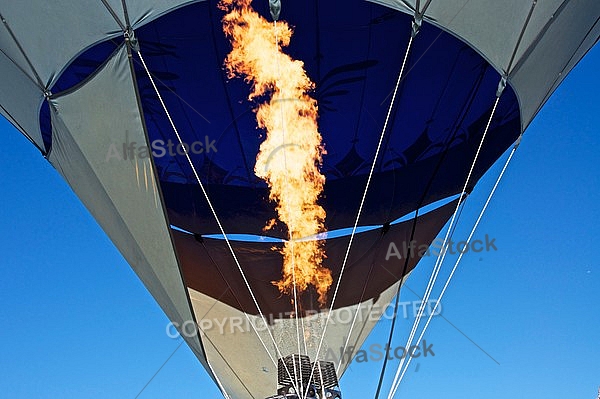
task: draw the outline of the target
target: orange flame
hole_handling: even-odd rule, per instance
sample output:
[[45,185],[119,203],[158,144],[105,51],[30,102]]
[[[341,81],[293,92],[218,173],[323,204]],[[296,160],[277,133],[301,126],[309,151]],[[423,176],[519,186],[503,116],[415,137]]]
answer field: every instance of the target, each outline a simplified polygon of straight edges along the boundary
[[317,102],[307,94],[315,87],[304,71],[304,64],[282,52],[281,48],[288,46],[292,35],[292,30],[285,22],[270,23],[251,8],[251,0],[221,0],[220,7],[228,13],[223,20],[223,28],[233,47],[225,61],[229,77],[242,76],[252,85],[251,100],[261,96],[270,95],[270,100],[259,105],[256,111],[258,127],[266,130],[266,138],[260,147],[255,166],[256,175],[266,181],[270,188],[270,199],[275,201],[279,220],[287,226],[290,238],[283,246],[283,279],[274,283],[282,293],[293,294],[294,279],[298,290],[302,292],[310,285],[316,287],[322,306],[326,301],[327,292],[332,282],[331,271],[321,265],[325,256],[322,242],[315,240],[297,240],[323,232],[325,211],[317,202],[322,192],[325,178],[319,171],[324,151],[317,123]]

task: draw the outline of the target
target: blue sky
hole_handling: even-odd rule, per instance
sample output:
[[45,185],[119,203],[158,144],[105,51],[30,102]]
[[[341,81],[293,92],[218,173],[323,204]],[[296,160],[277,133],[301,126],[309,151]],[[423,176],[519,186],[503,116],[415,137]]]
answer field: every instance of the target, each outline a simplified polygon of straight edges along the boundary
[[[600,239],[600,101],[600,48],[595,48],[571,73],[532,123],[475,236],[495,238],[497,250],[465,256],[442,303],[442,316],[435,317],[424,339],[433,345],[435,356],[413,361],[396,397],[425,398],[594,398],[600,382],[599,268],[596,249]],[[19,133],[3,120],[0,125],[4,145],[0,151],[0,182],[4,193],[0,210],[0,241],[2,248],[0,288],[0,396],[8,398],[134,398],[145,388],[138,398],[219,397],[219,392],[187,347],[165,333],[168,320],[121,256],[59,175]],[[354,363],[341,383],[346,398],[372,398],[381,362]],[[467,235],[503,163],[503,159],[485,176],[469,199],[455,238]],[[433,258],[424,261],[406,284],[414,291],[423,293]],[[403,345],[413,321],[400,318],[393,346]],[[365,344],[385,344],[389,322],[384,320]],[[406,288],[400,300],[412,301],[418,298]],[[391,363],[384,387],[388,387],[397,362]],[[449,257],[442,272],[441,283],[454,262]]]

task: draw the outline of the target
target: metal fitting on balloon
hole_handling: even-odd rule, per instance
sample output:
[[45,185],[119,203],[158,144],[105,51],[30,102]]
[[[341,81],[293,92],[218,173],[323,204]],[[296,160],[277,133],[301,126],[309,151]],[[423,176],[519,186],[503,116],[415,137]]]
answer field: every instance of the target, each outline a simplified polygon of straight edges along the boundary
[[132,28],[128,27],[124,34],[125,39],[126,43],[130,46],[130,48],[136,52],[140,51],[139,43]]
[[278,21],[280,15],[281,9],[281,0],[269,0],[269,7],[271,15],[274,21]]
[[516,150],[518,148],[521,143],[523,135],[523,133],[521,133],[515,142],[513,146],[514,149]]
[[503,76],[500,81],[496,92],[496,97],[500,97],[502,94],[507,85],[507,76]]
[[414,39],[419,32],[423,21],[423,14],[419,13],[416,13],[413,20],[412,24],[412,28],[411,37]]

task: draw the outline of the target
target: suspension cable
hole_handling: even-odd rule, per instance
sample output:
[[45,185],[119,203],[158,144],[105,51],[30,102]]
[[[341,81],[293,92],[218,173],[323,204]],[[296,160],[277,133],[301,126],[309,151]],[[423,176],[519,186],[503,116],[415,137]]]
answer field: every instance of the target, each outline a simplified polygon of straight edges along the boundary
[[[391,345],[397,319],[398,306],[404,277],[408,268],[408,265],[412,255],[411,254],[412,248],[409,247],[408,251],[400,277],[397,289],[394,307],[394,311],[387,342],[388,347]],[[387,355],[384,359],[377,386],[375,397],[375,399],[378,399],[380,394],[386,369],[388,363],[388,359]],[[418,220],[420,207],[416,209],[411,231],[410,240],[412,241],[415,235],[417,223]]]
[[[143,57],[140,49],[138,47],[137,53],[148,77],[151,83],[171,126],[174,131],[179,142],[184,150],[184,154],[198,183],[222,235],[240,273],[261,318],[265,324],[267,332],[272,341],[279,358],[283,357],[268,325],[268,323],[257,300],[232,246],[213,205],[194,165],[189,154],[185,149],[183,141],[175,124],[157,87],[153,77]],[[247,320],[252,327],[269,357],[275,366],[278,365],[247,313],[243,312]],[[284,367],[290,379],[293,379],[284,361],[283,363]]]
[[[484,205],[466,241],[466,245],[469,244],[492,198],[495,193],[498,186],[520,143],[521,138],[520,136],[512,149]],[[458,266],[462,259],[464,252],[460,252],[459,256],[456,261],[448,278],[432,311],[429,315],[426,323],[416,342],[420,341],[424,335],[435,312]],[[409,359],[403,371],[395,385],[392,386],[392,390],[389,398],[392,398],[395,394],[410,364],[412,357],[409,356]]]
[[[437,258],[424,295],[405,347],[409,347],[412,343],[425,309],[425,305],[429,299],[447,253],[447,244],[452,236],[459,209],[463,202],[463,195],[460,196],[456,208],[453,214],[443,242],[442,249]],[[475,165],[478,159],[484,142],[499,102],[502,91],[499,89],[491,112],[477,150],[476,152],[461,193],[466,193]],[[396,386],[401,369],[404,364],[406,358],[402,358],[399,365],[393,381],[392,386]],[[392,395],[391,392],[387,399],[391,399]],[[503,79],[499,86],[503,84]]]
[[[531,6],[518,38],[510,60],[508,65],[506,74],[501,77],[496,94],[496,99],[492,113],[488,121],[484,135],[482,138],[482,144],[499,101],[500,97],[506,86],[508,77],[507,75],[510,71],[517,52],[521,44],[525,32],[533,14],[537,1],[533,0]],[[505,170],[521,140],[521,135],[515,145],[490,195],[469,237],[470,239],[486,208]],[[442,291],[442,294],[436,303],[434,310],[429,316],[423,331],[420,336],[417,342],[421,339],[432,317],[447,286],[458,264],[462,258],[463,253],[461,253]],[[400,363],[392,385],[393,389],[390,393],[388,399],[392,398],[398,388],[400,382],[410,363],[411,359],[407,360],[407,365],[400,377],[400,381],[396,381],[398,377],[398,374],[404,362],[404,357]],[[445,240],[442,249],[440,264],[444,260],[446,252],[446,245],[447,241]],[[424,303],[426,303],[425,296],[420,309],[424,307]],[[467,184],[474,165],[474,164],[473,165],[467,179]],[[477,152],[475,161],[481,147],[481,143]],[[421,315],[418,319],[420,323]],[[462,192],[466,192],[464,188]],[[450,227],[447,231],[450,232]],[[440,260],[439,255],[437,260]],[[446,237],[449,236],[447,232]],[[467,185],[465,183],[465,189]],[[413,323],[413,329],[415,326]]]
[[[381,148],[385,134],[393,109],[401,81],[402,82],[403,74],[413,42],[415,35],[414,30],[409,40],[402,64],[387,113],[385,120],[375,153],[373,162],[370,169],[365,188],[363,192],[358,211],[346,251],[334,292],[321,337],[316,354],[316,359],[318,359],[326,333],[340,285],[347,262],[349,254],[358,225],[359,221],[366,198],[370,184]],[[309,382],[309,386],[313,377],[315,366],[313,365]]]
[[[446,152],[445,151],[438,162],[434,172],[425,190],[414,215],[410,238],[411,242],[414,237],[420,208],[435,176],[441,165],[445,157]],[[402,284],[399,284],[395,296],[396,296],[394,312],[388,338],[388,345],[391,345],[395,328],[397,313],[397,309]],[[383,364],[379,378],[379,380],[376,391],[375,399],[377,399],[381,390],[386,368],[388,361],[387,357],[383,360]],[[401,273],[399,279],[403,279],[407,269],[409,261],[411,257],[412,248],[410,247]],[[341,367],[341,360],[338,367],[338,372]],[[349,340],[347,339],[344,352]],[[350,331],[352,331],[353,327],[352,325]],[[353,324],[356,322],[353,319]]]
[[208,357],[206,357],[206,362],[212,374],[213,375],[218,386],[225,399],[231,399],[231,398],[226,391],[223,385],[215,372],[208,359]]
[[[371,266],[367,275],[365,279],[365,283],[363,287],[360,299],[349,330],[348,335],[345,341],[343,349],[340,353],[345,354],[351,337],[352,332],[356,324],[357,319],[359,314],[370,278],[372,274],[375,261],[371,262]],[[344,357],[343,354],[340,358],[336,371],[339,375],[339,372],[343,363]],[[408,259],[411,257],[408,255],[403,268],[401,275],[404,276],[408,265]],[[414,222],[411,234],[411,240],[414,235],[415,227]],[[383,229],[381,234],[380,239],[387,233]],[[349,362],[352,358],[352,350],[348,356]],[[396,298],[396,304],[395,308],[396,310],[398,301]],[[418,215],[418,209],[415,216],[416,218]],[[394,311],[394,318],[397,311]],[[397,290],[396,295],[397,295],[399,290]],[[374,308],[372,305],[370,309]],[[385,366],[385,360],[384,362],[384,368]],[[377,244],[380,245],[381,243]],[[410,255],[410,248],[409,253]]]

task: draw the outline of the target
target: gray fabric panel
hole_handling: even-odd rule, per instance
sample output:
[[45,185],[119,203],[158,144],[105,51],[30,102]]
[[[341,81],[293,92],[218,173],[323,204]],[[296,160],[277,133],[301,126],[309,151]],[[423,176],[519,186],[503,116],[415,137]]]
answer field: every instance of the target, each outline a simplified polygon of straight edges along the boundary
[[[505,71],[518,41],[519,36],[524,25],[532,5],[532,0],[527,0],[433,0],[425,12],[425,18],[448,31],[453,33],[462,39],[485,56],[497,69]],[[538,1],[522,41],[521,48],[527,48],[558,8],[565,0],[546,0]],[[377,3],[406,12],[408,8],[414,9],[416,5],[416,0],[403,0],[406,5],[401,5],[395,0],[369,0]],[[580,0],[574,1],[566,0],[572,3],[578,2],[586,8],[592,9],[597,0]],[[569,51],[569,49],[559,49],[559,51]],[[422,8],[426,1],[421,1]],[[522,49],[518,54],[524,54]]]
[[[197,2],[207,1],[205,0],[125,0],[129,21],[134,29],[139,27],[155,19],[166,12],[185,5]],[[113,11],[118,15],[121,22],[125,24],[126,20],[122,4],[122,0],[107,0]]]
[[[39,75],[44,85],[51,86],[69,62],[85,49],[98,42],[103,41],[112,36],[121,36],[121,29],[110,13],[100,0],[82,0],[26,1],[0,0],[0,12],[17,39]],[[154,19],[167,11],[192,2],[195,0],[128,0],[127,5],[129,18],[135,28]],[[21,67],[29,73],[31,69],[16,46],[9,44],[12,40],[5,27],[0,27],[0,48]],[[107,2],[120,18],[121,22],[125,21],[121,0],[108,0]]]
[[143,1],[135,0],[127,0],[126,2],[131,24],[134,28],[138,28],[143,25],[153,20],[168,11],[188,4],[205,1],[207,0],[147,0]]
[[16,43],[5,24],[1,24],[0,29],[0,49],[3,57],[5,57],[17,66],[17,69],[22,68],[22,73],[27,76],[31,77],[31,80],[35,81],[35,75],[32,70],[29,66],[22,52],[18,48]]
[[[564,71],[569,71],[574,68],[577,64],[595,44],[597,44],[600,39],[600,16],[596,23],[596,24],[587,36],[576,53],[565,65]],[[562,72],[557,78],[553,86],[547,93],[543,101],[545,103],[552,94],[561,83],[568,74],[567,72]],[[536,112],[539,111],[540,106]],[[592,79],[595,77],[591,77]]]
[[[272,362],[254,331],[249,325],[244,313],[197,291],[189,289],[193,307],[198,318],[204,347],[208,360],[228,395],[233,398],[250,398],[263,399],[275,394],[277,389],[277,368]],[[334,358],[327,358],[328,354],[335,355],[338,360],[340,349],[344,347],[351,322],[358,309],[364,319],[356,324],[349,341],[349,346],[354,346],[356,351],[364,342],[381,316],[381,311],[373,311],[371,319],[366,316],[372,308],[384,310],[394,298],[399,282],[384,291],[376,300],[370,300],[362,303],[359,310],[358,305],[350,306],[334,310],[327,328],[327,337],[321,349],[320,358],[330,361]],[[283,319],[275,322],[270,328],[280,351],[283,357],[298,352],[295,319]],[[304,320],[304,326],[307,333],[308,355],[314,360],[327,313],[323,313]],[[250,320],[256,325],[260,335],[274,359],[278,359],[277,352],[259,316],[250,315]],[[344,357],[340,370],[340,375],[344,373],[349,365],[348,357]],[[304,342],[302,341],[301,350],[304,354]]]
[[[577,0],[538,0],[527,25],[527,27],[523,33],[523,37],[519,46],[516,51],[515,62],[512,66],[514,68],[516,61],[520,59],[524,56],[528,49],[544,29],[546,25],[555,23],[554,17],[563,4],[571,6],[579,3],[589,9],[592,2]],[[525,16],[529,13],[532,1],[522,1],[523,5],[528,9],[525,12]],[[524,21],[517,27],[515,22],[515,28],[519,34],[523,27]],[[517,44],[515,40],[510,49],[511,56]],[[574,49],[571,47],[561,47],[560,48],[570,52]],[[593,13],[594,10],[589,11]]]
[[[545,0],[538,1],[524,34],[509,72],[511,84],[519,96],[522,113],[522,128],[526,128],[543,103],[557,86],[557,79],[561,80],[587,51],[600,35],[600,27],[596,24],[600,14],[600,0]],[[532,4],[532,0],[433,0],[425,14],[426,19],[459,37],[479,52],[499,71],[506,72]],[[405,12],[412,13],[417,0],[367,0]],[[513,69],[518,65],[522,66],[517,70]]]
[[[541,107],[570,71],[600,37],[600,1],[594,0],[594,7],[586,7],[586,1],[571,1],[555,17],[542,36],[528,48],[524,58],[515,67],[511,74],[511,82],[516,89],[520,101],[523,124],[524,129],[537,113]],[[569,51],[560,51],[560,49],[569,49]]]
[[[226,392],[232,398],[250,398],[263,399],[274,394],[277,388],[277,368],[273,364],[256,335],[247,325],[244,313],[219,301],[192,289],[189,289],[192,305],[202,331],[201,335],[207,359],[223,385]],[[268,346],[273,357],[278,359],[267,331],[260,331],[261,338]],[[249,316],[253,323],[260,323],[260,318],[256,316]],[[239,320],[244,331],[239,331],[237,326]],[[228,366],[234,359],[236,364]],[[229,329],[236,332],[227,333]],[[211,320],[210,324],[205,320]]]
[[24,134],[30,137],[40,148],[44,148],[39,125],[38,115],[39,107],[44,96],[42,91],[4,54],[0,53],[0,98],[0,113],[3,115]]
[[[119,34],[120,29],[100,0],[80,0],[26,1],[2,0],[0,4],[1,13],[36,70],[44,84],[50,85],[64,67],[78,54],[86,48],[95,43],[104,40],[110,35]],[[11,58],[21,60],[21,55],[13,52],[15,48],[9,48]],[[27,65],[20,65],[25,69],[29,69]]]
[[[100,0],[77,0],[31,1],[0,0],[0,13],[6,22],[0,26],[0,73],[3,77],[0,88],[0,113],[37,144],[39,148],[43,148],[39,126],[38,113],[42,95],[41,90],[34,90],[35,85],[27,81],[27,77],[37,83],[36,72],[45,87],[51,87],[64,69],[79,54],[94,44],[122,34],[119,26]],[[129,16],[135,28],[149,22],[169,10],[195,1],[185,0],[130,0],[128,6]],[[125,20],[121,0],[108,0],[109,4],[122,21]],[[32,65],[32,69],[7,28],[12,31]]]
[[[354,328],[348,341],[348,347],[355,347],[351,354],[356,355],[356,353],[363,344],[375,326],[382,316],[379,310],[383,311],[388,307],[398,291],[398,286],[400,281],[386,290],[374,301],[364,302],[359,310],[359,315],[364,314],[368,310],[373,313],[373,318],[366,318],[364,322]],[[343,356],[340,370],[340,374],[343,375],[350,364],[349,359]],[[356,307],[348,307],[353,318],[356,312]],[[402,279],[402,285],[409,278],[411,271]],[[344,339],[344,345],[347,335],[342,330],[340,334]],[[380,315],[377,319],[374,317]],[[387,312],[388,315],[393,313]]]
[[[277,369],[268,353],[275,359],[300,352],[315,360],[328,312],[311,306],[304,295],[298,296],[298,302],[306,313],[299,325],[291,316],[294,310],[290,303],[290,299],[273,288],[271,281],[279,278],[256,273],[257,269],[265,267],[277,271],[282,263],[272,265],[268,256],[258,253],[257,246],[249,243],[231,242],[265,316],[269,321],[269,328],[279,350],[279,354],[259,315],[252,309],[252,314],[245,314],[253,305],[249,303],[238,306],[228,304],[226,298],[233,293],[237,301],[242,302],[248,291],[245,286],[240,286],[241,276],[236,273],[234,277],[226,271],[228,261],[216,251],[194,253],[194,258],[198,260],[195,268],[202,271],[202,275],[209,284],[219,289],[210,295],[192,287],[194,282],[185,266],[186,259],[176,235],[177,246],[182,260],[194,312],[198,321],[207,358],[228,394],[235,398],[254,397],[260,399],[273,395],[277,389]],[[336,366],[346,342],[357,350],[367,337],[396,293],[401,275],[412,270],[420,259],[419,252],[405,264],[405,260],[394,257],[386,260],[390,242],[395,243],[406,258],[403,243],[410,243],[412,220],[391,226],[383,236],[380,229],[357,234],[336,301],[339,306],[334,307],[319,356],[319,360],[334,361]],[[414,238],[416,248],[431,243],[456,207],[456,200],[419,217]],[[328,239],[327,259],[341,264],[341,253],[332,253],[331,248],[346,249],[348,237]],[[211,276],[210,270],[200,264],[208,259],[218,263],[222,279],[228,280],[227,284],[220,284],[218,277]],[[196,247],[223,247],[223,242],[204,238],[202,246],[196,243]],[[349,365],[350,356],[343,356],[340,370],[342,374]],[[305,330],[306,351],[302,337],[298,350],[297,330]],[[273,304],[282,298],[289,306],[274,308]],[[359,316],[348,340],[351,323],[357,311]],[[250,258],[248,250],[257,253],[261,259]],[[249,323],[248,318],[257,327],[260,340]],[[349,291],[355,299],[350,302],[344,298]],[[377,287],[377,295],[370,295],[370,286]],[[271,294],[263,294],[265,285],[271,289]],[[380,290],[382,280],[386,282],[385,287]],[[334,282],[338,278],[334,269]]]
[[[171,320],[180,324],[192,318],[187,294],[182,281],[162,206],[153,181],[149,159],[123,160],[113,158],[107,159],[107,153],[113,143],[120,152],[125,139],[138,143],[138,147],[146,142],[136,98],[126,50],[122,48],[91,80],[74,92],[52,99],[52,122],[54,133],[53,149],[48,160],[55,166],[115,244]],[[198,337],[187,339],[195,353],[203,353]]]

